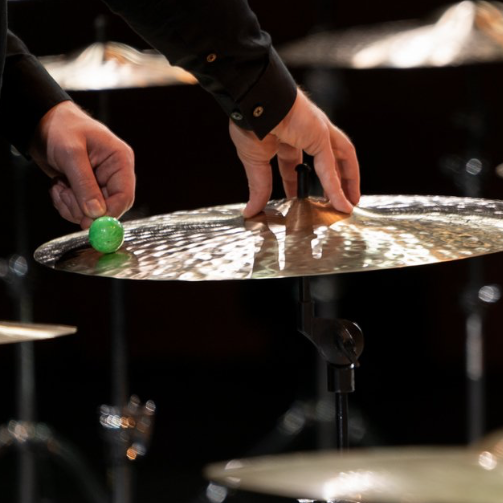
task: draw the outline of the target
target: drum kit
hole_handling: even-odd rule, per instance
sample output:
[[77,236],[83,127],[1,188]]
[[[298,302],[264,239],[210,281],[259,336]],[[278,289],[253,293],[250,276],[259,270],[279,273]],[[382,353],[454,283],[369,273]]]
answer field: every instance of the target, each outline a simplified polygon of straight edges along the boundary
[[[417,266],[470,258],[503,251],[503,201],[463,197],[391,195],[364,196],[351,215],[336,212],[323,198],[310,196],[302,178],[307,176],[305,168],[299,168],[299,195],[295,198],[270,201],[262,213],[252,218],[242,218],[243,204],[217,206],[126,221],[124,246],[113,254],[103,255],[90,248],[85,230],[55,239],[39,247],[34,255],[38,263],[53,269],[86,275],[122,279],[162,281],[213,281],[299,277],[299,331],[313,343],[330,368],[328,388],[336,394],[338,450],[233,460],[208,466],[204,472],[207,478],[225,486],[306,501],[357,501],[429,503],[484,503],[500,501],[503,490],[503,434],[497,433],[469,448],[411,447],[348,451],[346,394],[354,390],[353,373],[364,343],[358,326],[348,321],[316,318],[309,287],[309,277]],[[462,2],[444,11],[432,24],[396,23],[370,28],[316,34],[283,48],[281,55],[289,65],[364,69],[454,66],[503,61],[503,7],[498,2]],[[160,55],[140,52],[120,44],[98,42],[77,55],[44,59],[47,70],[68,90],[94,90],[194,82],[189,75],[170,66]],[[75,332],[73,327],[0,323],[0,344],[54,337]],[[120,415],[114,410],[102,410],[102,426],[120,430]],[[154,406],[147,405],[141,416],[151,418]]]

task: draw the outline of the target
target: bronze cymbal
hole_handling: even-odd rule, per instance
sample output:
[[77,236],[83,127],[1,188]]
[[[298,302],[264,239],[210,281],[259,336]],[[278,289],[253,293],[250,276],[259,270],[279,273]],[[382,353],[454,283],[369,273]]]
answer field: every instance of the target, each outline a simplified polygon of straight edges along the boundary
[[77,331],[77,327],[62,325],[40,324],[30,323],[12,322],[0,321],[0,344],[34,341],[53,338],[65,335],[73,334]]
[[290,66],[307,66],[358,69],[389,68],[405,69],[410,68],[435,68],[503,61],[503,5],[499,2],[465,1],[450,6],[435,16],[433,20],[421,21],[402,21],[352,28],[345,30],[320,32],[284,46],[279,52],[285,62]]
[[344,453],[333,451],[308,452],[237,460],[209,465],[205,470],[205,476],[210,480],[229,487],[302,500],[389,503],[495,503],[500,501],[503,493],[503,460],[492,452],[480,449],[429,447],[400,447],[400,448],[354,449]]
[[69,56],[49,56],[39,58],[46,69],[62,88],[71,91],[100,90],[126,88],[136,88],[182,84],[193,84],[197,81],[192,75],[181,68],[170,65],[166,58],[160,54],[149,51],[139,51],[125,44],[114,42],[101,43],[97,42],[77,53]]
[[305,276],[364,271],[429,264],[478,256],[503,250],[503,201],[437,196],[364,196],[351,215],[338,213],[322,198],[272,200],[258,216],[244,220],[241,215],[244,203],[175,213],[124,222],[125,237],[123,246],[116,254],[102,255],[88,245],[87,231],[83,231],[59,238],[40,246],[35,252],[35,260],[55,269],[89,275],[129,279],[201,281],[206,280],[259,279]]

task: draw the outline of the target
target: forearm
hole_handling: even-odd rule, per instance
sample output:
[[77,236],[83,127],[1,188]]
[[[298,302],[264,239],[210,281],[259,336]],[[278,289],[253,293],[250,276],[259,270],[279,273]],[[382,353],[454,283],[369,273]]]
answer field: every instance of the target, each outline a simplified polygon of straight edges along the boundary
[[7,49],[0,101],[0,132],[4,136],[20,150],[26,152],[30,141],[41,118],[55,105],[70,98],[50,76],[37,59],[30,53],[26,47],[16,36],[9,32],[7,42]]
[[291,76],[273,49],[269,35],[261,30],[256,18],[245,0],[104,0],[112,9],[121,16],[144,38],[167,57],[171,64],[180,66],[193,74],[204,88],[214,96],[230,118],[243,128],[252,130],[261,138],[271,131],[284,117],[292,107],[296,96],[296,86]]

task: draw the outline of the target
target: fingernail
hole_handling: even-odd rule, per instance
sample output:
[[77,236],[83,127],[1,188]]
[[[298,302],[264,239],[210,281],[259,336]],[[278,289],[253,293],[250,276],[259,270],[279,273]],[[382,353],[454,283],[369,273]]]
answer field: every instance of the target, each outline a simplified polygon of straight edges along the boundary
[[335,202],[331,200],[332,201],[330,201],[333,207],[338,211],[345,213],[352,213],[354,207],[350,202],[346,200],[345,202],[346,204],[341,205],[340,202]]
[[97,218],[104,215],[106,211],[106,209],[102,203],[97,199],[93,199],[85,203],[86,213],[89,217],[93,218]]

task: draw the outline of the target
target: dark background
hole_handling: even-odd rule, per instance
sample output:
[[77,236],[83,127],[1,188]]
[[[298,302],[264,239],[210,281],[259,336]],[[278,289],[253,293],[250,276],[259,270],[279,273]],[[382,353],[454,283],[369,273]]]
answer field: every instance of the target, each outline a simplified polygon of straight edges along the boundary
[[[154,399],[158,408],[152,444],[147,457],[135,465],[135,502],[193,501],[206,486],[200,470],[208,462],[248,455],[263,440],[295,400],[311,400],[317,395],[315,350],[296,330],[296,283],[295,279],[239,282],[123,282],[124,310],[129,357],[129,389],[143,400]],[[500,254],[479,259],[405,269],[353,274],[320,280],[321,288],[328,283],[338,315],[358,322],[364,331],[366,347],[357,373],[357,390],[350,400],[354,424],[363,427],[351,437],[354,445],[463,444],[467,442],[464,350],[465,318],[462,301],[472,269],[479,267],[478,285],[502,283]],[[501,63],[445,69],[340,71],[330,73],[341,97],[335,110],[327,110],[354,141],[360,156],[363,194],[427,194],[464,195],[467,189],[445,159],[466,161],[475,155],[483,160],[482,197],[501,198],[503,183],[494,170],[503,160],[501,115],[503,108]],[[196,85],[105,91],[110,106],[109,126],[135,149],[138,184],[134,217],[247,200],[246,180],[227,133],[227,119],[214,101]],[[97,413],[98,405],[111,402],[110,376],[111,346],[110,298],[113,280],[80,276],[44,269],[29,258],[28,295],[33,305],[33,322],[77,325],[78,334],[36,344],[37,416],[74,445],[102,482],[106,483],[106,443],[102,440]],[[148,46],[99,1],[10,1],[11,26],[37,55],[68,54],[95,41],[94,21],[99,14],[107,14],[107,38],[142,49]],[[324,2],[250,0],[250,4],[278,47],[323,27],[336,28],[423,17],[445,3],[436,0]],[[78,230],[55,214],[47,194],[48,180],[33,166],[20,162],[21,166],[2,166],[0,190],[0,207],[3,229],[0,256],[7,261],[24,246],[15,241],[24,235],[30,253],[43,242]],[[501,304],[492,305],[485,312],[487,431],[503,425],[500,389],[502,379]],[[41,501],[81,501],[72,475],[47,461],[41,464]],[[16,417],[15,384],[15,345],[0,347],[1,424]],[[13,475],[0,479],[1,502],[15,501],[16,474],[14,454],[8,451],[0,460],[1,472]],[[18,320],[19,298],[6,280],[0,284],[0,319]],[[316,428],[310,425],[291,441],[288,450],[317,448]],[[92,114],[99,115],[100,92],[78,92],[71,96]],[[308,85],[308,71],[294,69],[298,82]],[[239,502],[259,497],[239,493],[231,498]],[[279,183],[273,197],[282,197]]]

